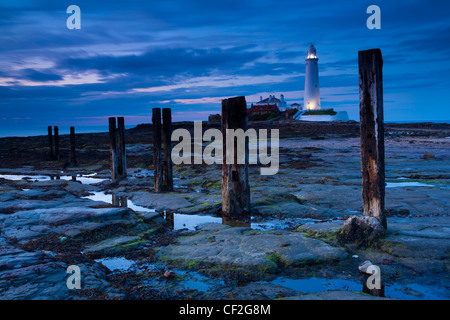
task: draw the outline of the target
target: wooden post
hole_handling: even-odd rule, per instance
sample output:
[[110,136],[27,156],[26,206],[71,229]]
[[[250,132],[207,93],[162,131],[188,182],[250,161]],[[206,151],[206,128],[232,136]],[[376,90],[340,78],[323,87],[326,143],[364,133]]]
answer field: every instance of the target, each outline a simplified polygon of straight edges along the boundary
[[75,167],[77,166],[76,153],[75,134],[75,129],[72,125],[72,127],[70,127],[70,147],[71,151],[70,164],[71,167]]
[[55,160],[59,160],[60,159],[59,152],[59,130],[58,126],[55,126],[54,129],[54,158]]
[[163,108],[163,138],[162,136],[164,146],[163,150],[164,155],[163,162],[163,170],[164,174],[163,181],[163,187],[165,191],[173,191],[173,166],[171,158],[172,146],[171,139],[172,129],[171,108]]
[[153,160],[154,166],[154,186],[155,192],[162,192],[163,186],[163,180],[162,161],[161,138],[161,108],[153,108],[152,111],[153,136],[153,144],[154,156]]
[[112,193],[112,206],[115,207],[120,207],[120,203],[119,199],[120,200],[119,196],[115,193]]
[[360,104],[360,127],[361,149],[362,194],[364,210],[364,215],[377,218],[383,226],[387,229],[387,225],[386,216],[384,211],[385,201],[385,163],[383,110],[382,55],[380,49],[373,49],[358,52],[359,68]]
[[118,153],[117,143],[116,122],[116,118],[114,117],[109,117],[109,126],[110,148],[111,170],[111,178],[113,181],[118,179],[119,175],[118,171],[119,165],[118,158],[119,160]]
[[168,224],[170,229],[174,230],[174,214],[175,213],[171,212],[164,211],[164,218]]
[[128,197],[126,195],[122,195],[121,197],[121,201],[120,199],[121,203],[120,206],[123,207],[128,207]]
[[[226,146],[226,137],[223,138],[223,155],[222,178],[222,214],[228,217],[237,217],[250,214],[250,189],[248,181],[248,165],[249,161],[248,148],[248,140],[245,141],[245,159],[244,164],[237,164],[237,146],[234,141],[234,159],[233,163],[227,163],[226,158],[227,151]],[[246,111],[247,109],[245,97],[244,96],[222,100],[222,108],[221,127],[223,135],[227,135],[227,129],[240,129],[247,130],[247,116]]]
[[118,160],[118,170],[119,176],[123,179],[127,177],[126,151],[125,138],[124,118],[119,116],[117,120],[118,124],[117,136]]
[[49,152],[49,156],[50,160],[52,160],[54,159],[53,146],[52,127],[53,126],[48,126],[48,138]]

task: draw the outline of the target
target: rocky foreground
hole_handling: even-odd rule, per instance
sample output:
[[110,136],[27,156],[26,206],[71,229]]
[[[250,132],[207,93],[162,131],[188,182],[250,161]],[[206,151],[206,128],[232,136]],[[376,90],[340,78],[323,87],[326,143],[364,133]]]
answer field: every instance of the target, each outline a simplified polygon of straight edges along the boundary
[[[175,193],[153,194],[151,138],[142,127],[128,131],[127,147],[129,178],[114,184],[109,179],[109,146],[102,134],[81,136],[78,153],[80,165],[76,168],[64,168],[65,157],[59,161],[46,161],[45,137],[0,139],[0,299],[347,299],[381,299],[362,292],[367,276],[357,268],[368,260],[380,267],[386,298],[413,299],[450,299],[449,263],[450,243],[450,220],[448,213],[450,194],[450,128],[388,128],[386,134],[386,207],[388,214],[388,233],[382,238],[364,245],[338,242],[336,235],[348,217],[362,213],[359,141],[355,125],[349,124],[334,131],[325,124],[316,126],[312,134],[300,134],[304,129],[295,127],[281,130],[279,174],[272,176],[260,176],[257,165],[250,168],[252,217],[244,221],[225,221],[218,215],[221,205],[221,166],[193,165],[174,166]],[[67,267],[75,264],[81,269],[81,289],[67,289]]]

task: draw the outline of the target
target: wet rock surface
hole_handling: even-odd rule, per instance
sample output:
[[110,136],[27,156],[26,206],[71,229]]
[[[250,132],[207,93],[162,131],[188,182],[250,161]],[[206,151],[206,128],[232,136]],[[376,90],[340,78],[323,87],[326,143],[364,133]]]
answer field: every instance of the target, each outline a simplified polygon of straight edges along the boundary
[[200,228],[197,235],[180,239],[178,243],[161,248],[157,253],[161,258],[169,260],[184,260],[188,263],[192,262],[205,262],[214,263],[226,266],[231,265],[239,267],[251,267],[274,272],[278,269],[279,265],[294,266],[340,260],[346,258],[346,253],[341,249],[333,247],[319,240],[308,238],[301,234],[283,231],[273,232],[254,231],[249,228],[242,228],[213,224],[209,224]]
[[[0,299],[329,299],[377,299],[362,292],[367,277],[357,269],[367,260],[380,268],[387,298],[414,299],[450,299],[450,282],[448,278],[450,243],[450,220],[448,213],[450,192],[450,160],[447,128],[388,128],[386,135],[386,207],[388,214],[388,229],[386,234],[374,237],[370,243],[339,242],[337,235],[351,215],[362,219],[360,163],[358,129],[352,125],[316,126],[313,131],[309,123],[307,128],[294,127],[281,129],[279,174],[272,176],[260,176],[258,166],[250,166],[252,217],[233,228],[217,214],[221,206],[221,166],[174,165],[175,192],[162,194],[153,193],[152,151],[151,138],[142,127],[127,132],[128,180],[119,182],[109,182],[109,150],[107,134],[81,136],[79,168],[63,170],[58,162],[44,161],[46,140],[37,137],[14,140],[0,139],[0,152],[3,157],[0,166]],[[69,276],[66,271],[69,265],[79,265],[82,275],[82,290],[68,290],[66,282]],[[15,152],[34,143],[36,152],[24,151],[16,162],[8,150],[8,144],[13,143]],[[172,270],[174,276],[164,277],[166,270]]]
[[368,247],[377,241],[381,238],[386,235],[386,230],[381,224],[378,219],[368,216],[352,216],[345,221],[342,229],[338,232],[337,236],[337,240],[344,243],[348,242],[357,244],[359,246],[364,246]]

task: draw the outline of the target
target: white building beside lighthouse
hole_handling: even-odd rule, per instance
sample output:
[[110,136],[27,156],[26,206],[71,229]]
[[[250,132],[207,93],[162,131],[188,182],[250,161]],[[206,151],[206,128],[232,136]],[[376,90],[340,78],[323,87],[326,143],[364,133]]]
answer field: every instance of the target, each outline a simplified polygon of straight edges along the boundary
[[321,110],[320,104],[319,81],[318,63],[318,59],[316,54],[316,50],[312,42],[307,53],[306,63],[305,78],[304,103],[304,107],[308,110]]

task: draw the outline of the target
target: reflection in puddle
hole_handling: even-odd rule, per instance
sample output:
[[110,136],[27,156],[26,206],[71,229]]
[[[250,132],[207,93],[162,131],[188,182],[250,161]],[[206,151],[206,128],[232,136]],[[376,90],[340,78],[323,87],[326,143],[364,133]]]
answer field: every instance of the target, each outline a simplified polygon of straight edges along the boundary
[[195,272],[189,271],[190,272],[185,272],[185,278],[180,281],[180,283],[184,288],[189,289],[193,289],[204,292],[210,291],[212,288],[217,286],[224,285],[224,281],[216,279],[212,279]]
[[290,218],[274,219],[263,221],[254,221],[258,218],[251,216],[244,217],[238,219],[226,217],[223,217],[222,223],[234,227],[246,227],[257,230],[272,230],[276,229],[280,230],[288,228],[298,227],[300,225],[317,223],[323,221],[318,219],[306,218]]
[[[363,284],[357,281],[350,280],[318,278],[293,279],[281,277],[269,282],[272,284],[283,286],[305,294],[313,294],[328,291],[345,291],[362,292]],[[385,297],[388,298],[412,300],[446,300],[449,298],[446,290],[433,287],[428,287],[417,284],[410,284],[406,285],[400,284],[385,284]]]
[[194,230],[199,226],[203,224],[212,223],[222,223],[222,218],[208,215],[192,214],[184,214],[168,212],[164,211],[164,216],[165,220],[169,223],[170,228],[174,230],[179,230],[183,229]]
[[49,180],[52,178],[50,176],[32,175],[16,175],[2,174],[0,177],[1,178],[8,180],[15,181],[23,180],[23,179],[36,181],[44,181]]
[[139,178],[153,177],[154,175],[154,170],[144,169],[139,169],[138,171],[132,172],[129,174],[134,177]]
[[276,285],[282,286],[307,294],[312,294],[327,291],[335,290],[350,291],[354,291],[361,292],[362,288],[362,284],[355,281],[338,279],[313,278],[299,279],[293,279],[281,277],[269,282]]
[[385,293],[386,297],[394,298],[398,299],[419,300],[448,300],[450,297],[448,291],[434,287],[428,287],[417,284],[399,285],[401,284],[395,284],[391,285],[385,285]]
[[89,199],[95,201],[101,201],[106,203],[111,204],[116,207],[127,207],[137,212],[156,212],[156,210],[148,208],[142,206],[138,206],[133,203],[126,196],[113,194],[107,194],[104,192],[95,192],[82,198]]
[[66,180],[78,181],[82,183],[83,184],[88,184],[86,185],[99,183],[107,180],[108,179],[95,178],[91,177],[96,174],[93,174],[89,175],[85,175],[61,176],[61,179]]
[[[162,265],[158,265],[151,263],[137,263],[133,260],[127,259],[123,257],[108,257],[106,258],[96,259],[95,262],[100,263],[113,272],[130,272],[130,271],[138,273],[149,272],[155,272],[158,274],[162,274],[166,267]],[[210,291],[214,287],[224,285],[224,280],[212,279],[204,276],[194,271],[173,270],[177,276],[176,285],[184,289],[196,290],[204,292]],[[171,285],[174,283],[165,281],[160,277],[152,277],[147,280],[146,285],[161,286]]]
[[386,184],[386,188],[399,187],[434,187],[434,185],[425,183],[422,183],[413,181],[411,182],[387,182]]
[[83,184],[93,184],[102,182],[108,179],[94,178],[92,177],[96,175],[95,173],[93,174],[83,175],[79,174],[75,175],[21,175],[1,174],[0,177],[8,180],[15,181],[26,180],[30,180],[36,182],[46,181],[53,180],[64,180],[77,181]]
[[[258,230],[266,230],[283,229],[297,227],[300,225],[315,223],[322,220],[318,220],[309,218],[296,218],[274,219],[266,221],[252,221],[256,217],[248,217],[237,219],[229,219],[224,217],[204,214],[188,214],[176,213],[164,211],[161,215],[168,222],[169,226],[172,230],[179,230],[186,229],[190,231],[196,230],[199,226],[210,223],[225,224],[234,227],[246,227]],[[93,192],[93,193],[82,198],[99,201],[111,204],[116,207],[127,207],[137,212],[155,212],[157,210],[136,205],[124,195],[108,194],[104,192]]]
[[260,222],[251,222],[251,229],[263,230],[284,229],[288,228],[297,227],[300,225],[308,224],[312,224],[324,221],[319,219],[305,218],[285,218],[281,220],[280,219],[276,219]]
[[108,258],[96,259],[95,262],[103,264],[103,265],[111,271],[126,271],[135,263],[133,260],[129,260],[123,257],[110,257],[112,258]]

